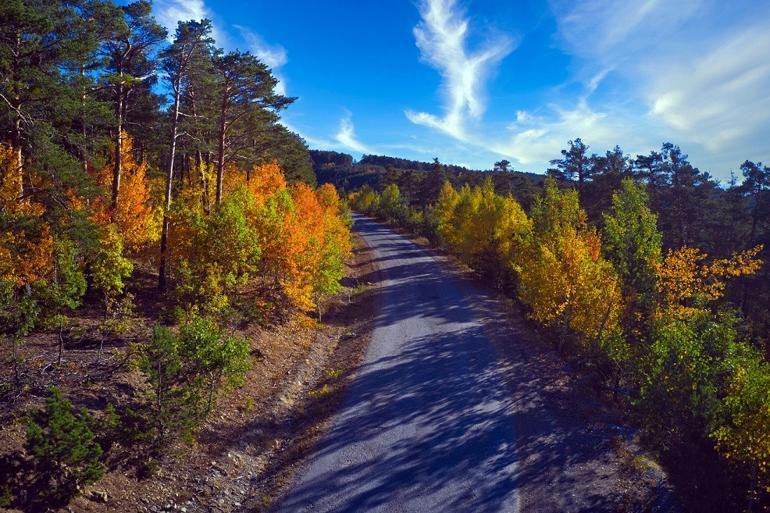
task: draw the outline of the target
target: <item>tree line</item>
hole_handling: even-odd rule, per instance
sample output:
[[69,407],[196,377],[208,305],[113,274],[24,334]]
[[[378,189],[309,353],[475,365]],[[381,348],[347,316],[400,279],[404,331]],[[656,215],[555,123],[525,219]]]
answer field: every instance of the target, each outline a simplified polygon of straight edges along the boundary
[[692,166],[678,147],[667,143],[660,150],[632,160],[618,148],[603,155],[589,155],[583,142],[576,138],[554,163],[544,183],[501,192],[491,175],[480,174],[468,180],[441,169],[437,160],[434,169],[421,175],[423,187],[405,195],[400,186],[405,174],[383,172],[379,181],[350,192],[351,207],[424,235],[456,256],[491,284],[513,295],[532,320],[543,327],[560,351],[570,353],[642,428],[645,437],[674,471],[675,479],[699,510],[756,510],[770,503],[770,365],[767,360],[767,267],[763,263],[770,226],[766,223],[770,194],[770,169],[748,161],[741,166],[744,182],[732,181],[726,188]]
[[[30,481],[21,473],[1,483],[0,503],[22,505],[37,493],[37,500],[67,500],[83,485],[103,475],[105,454],[115,442],[148,446],[155,455],[168,441],[191,437],[215,405],[220,389],[242,383],[251,361],[249,342],[233,335],[232,326],[245,322],[261,323],[292,310],[321,312],[321,299],[337,293],[351,247],[346,207],[331,184],[317,188],[306,143],[280,123],[280,113],[296,99],[276,93],[277,80],[268,67],[253,53],[217,48],[210,20],[182,21],[170,37],[154,18],[148,0],[121,4],[108,0],[9,0],[0,4],[0,331],[11,379],[0,384],[0,397],[10,403],[29,392],[34,376],[21,348],[26,336],[39,332],[55,332],[59,346],[49,366],[58,377],[67,375],[67,334],[77,327],[77,313],[85,304],[100,311],[98,357],[102,357],[104,341],[123,337],[136,316],[136,293],[161,298],[162,308],[150,316],[158,324],[130,350],[132,366],[143,376],[146,393],[136,397],[142,408],[77,413],[59,389],[51,389],[47,407],[29,418],[25,460],[32,468]],[[146,285],[149,276],[157,293]]]

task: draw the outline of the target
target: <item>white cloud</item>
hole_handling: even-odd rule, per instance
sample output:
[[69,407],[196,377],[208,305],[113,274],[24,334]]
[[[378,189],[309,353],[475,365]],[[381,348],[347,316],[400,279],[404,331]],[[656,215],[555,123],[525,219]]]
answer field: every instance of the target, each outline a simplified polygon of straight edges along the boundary
[[210,13],[202,0],[156,0],[153,5],[154,14],[159,23],[167,29],[169,33],[169,38],[173,38],[177,25],[179,21],[195,20],[198,21],[205,18],[210,18]]
[[239,31],[249,50],[268,66],[272,69],[274,75],[278,80],[275,90],[277,94],[286,95],[286,81],[283,75],[277,72],[278,68],[284,66],[288,61],[288,55],[286,49],[282,46],[278,44],[267,44],[262,37],[245,27],[238,25],[233,26]]
[[352,115],[350,113],[346,113],[341,119],[338,133],[334,136],[337,143],[344,148],[363,154],[377,153],[371,148],[357,139],[352,119]]
[[721,175],[744,158],[768,158],[770,143],[766,136],[770,129],[770,39],[770,4],[740,0],[726,4],[717,0],[683,0],[675,5],[661,0],[630,3],[624,0],[589,0],[578,3],[560,0],[551,3],[558,22],[560,39],[566,51],[577,58],[581,74],[593,73],[599,67],[612,69],[612,73],[628,84],[625,95],[644,106],[653,125],[657,123],[664,133],[683,145],[694,146],[701,161]]
[[285,48],[278,44],[269,44],[259,35],[247,27],[235,24],[231,26],[236,29],[240,38],[234,38],[220,23],[216,22],[214,13],[206,6],[203,0],[156,0],[153,4],[153,11],[158,22],[168,30],[168,39],[173,40],[177,25],[181,21],[209,19],[213,22],[213,36],[217,45],[226,49],[231,49],[242,46],[234,42],[234,39],[240,39],[246,48],[272,69],[278,81],[276,92],[282,95],[286,95],[286,78],[275,71],[288,62],[288,54]]
[[274,69],[284,66],[288,61],[288,56],[284,47],[277,44],[272,45],[265,42],[263,38],[246,27],[238,25],[233,25],[238,30],[252,53],[253,53],[262,61],[270,67]]
[[536,115],[526,111],[518,111],[516,121],[509,124],[507,128],[511,134],[510,139],[502,143],[491,145],[490,149],[501,155],[514,158],[523,165],[543,164],[557,157],[568,141],[580,137],[596,151],[600,153],[622,142],[626,151],[644,151],[658,143],[640,136],[631,129],[647,122],[643,119],[633,119],[630,115],[617,112],[612,115],[606,112],[593,110],[585,99],[581,99],[574,108],[564,109],[557,105],[548,106],[547,115]]
[[[199,21],[203,19],[214,20],[214,14],[205,4],[203,0],[157,0],[153,2],[153,13],[160,24],[168,30],[168,39],[173,40],[176,30],[179,21],[187,21],[192,20]],[[226,47],[229,43],[229,39],[225,31],[221,30],[217,23],[213,23],[213,36],[218,45]]]
[[494,70],[496,65],[513,50],[514,46],[512,39],[506,36],[498,36],[489,41],[486,46],[470,53],[466,48],[469,27],[468,22],[455,0],[423,0],[419,7],[422,20],[413,30],[417,45],[424,61],[439,71],[443,78],[442,91],[444,98],[444,116],[439,116],[423,112],[406,111],[407,118],[413,123],[427,126],[441,131],[457,139],[466,140],[468,136],[466,124],[469,119],[479,119],[485,110],[484,91],[485,82]]

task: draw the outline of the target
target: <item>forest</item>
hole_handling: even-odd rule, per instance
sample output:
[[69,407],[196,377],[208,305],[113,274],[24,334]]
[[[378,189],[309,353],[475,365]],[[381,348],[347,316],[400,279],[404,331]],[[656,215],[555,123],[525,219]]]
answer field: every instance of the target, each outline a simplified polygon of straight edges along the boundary
[[[746,160],[725,184],[693,165],[680,147],[668,142],[648,154],[629,156],[619,147],[597,155],[579,138],[569,141],[544,175],[515,170],[506,159],[487,170],[368,154],[357,161],[346,153],[311,149],[280,117],[297,99],[283,94],[273,70],[252,52],[218,48],[211,20],[181,21],[171,35],[154,17],[150,1],[76,0],[5,0],[0,3],[0,341],[0,508],[40,511],[67,506],[91,490],[89,500],[108,503],[107,495],[88,487],[131,469],[130,484],[173,473],[174,463],[199,455],[205,423],[230,416],[251,420],[256,400],[236,393],[249,382],[273,403],[281,403],[276,382],[301,382],[292,364],[308,355],[297,349],[274,374],[263,373],[268,358],[254,340],[291,341],[309,351],[318,344],[330,301],[340,300],[355,255],[352,211],[371,216],[427,240],[472,271],[479,281],[512,300],[536,330],[641,432],[684,496],[715,511],[770,509],[770,205],[770,167]],[[342,369],[319,370],[326,380],[340,377]],[[347,304],[367,283],[347,287]],[[353,329],[340,322],[340,336],[354,338]],[[328,385],[309,393],[324,396]]]
[[[692,165],[679,147],[665,142],[660,150],[631,158],[618,147],[602,155],[592,154],[580,139],[575,139],[552,164],[544,183],[496,166],[494,171],[449,170],[436,159],[430,169],[368,169],[360,162],[347,172],[368,177],[362,186],[348,190],[352,208],[424,236],[473,270],[487,284],[512,296],[535,325],[540,326],[559,352],[571,358],[579,372],[587,374],[643,430],[647,442],[671,469],[679,487],[703,511],[751,510],[770,505],[770,338],[770,274],[766,262],[770,233],[770,168],[747,160],[740,167],[741,178],[722,185]],[[339,180],[346,170],[325,166],[318,177]]]
[[[199,427],[210,416],[223,393],[242,384],[254,361],[254,350],[236,328],[249,324],[268,325],[295,312],[321,318],[323,298],[337,294],[351,248],[349,215],[332,185],[316,186],[306,143],[280,123],[280,115],[295,99],[276,93],[277,81],[268,67],[250,52],[228,51],[215,47],[210,20],[181,22],[171,35],[155,21],[147,0],[123,4],[99,0],[34,2],[11,0],[0,4],[0,327],[4,368],[0,385],[3,431],[20,424],[25,434],[18,452],[4,437],[0,478],[0,507],[43,508],[64,505],[85,486],[103,477],[110,454],[140,453],[145,472],[155,473],[178,440],[193,443]],[[124,371],[141,380],[122,404],[98,401],[80,409],[84,397],[67,397],[61,385],[86,395]],[[46,334],[56,342],[54,352],[34,352],[29,341]],[[94,360],[81,362],[84,344]],[[67,355],[75,347],[79,357]]]

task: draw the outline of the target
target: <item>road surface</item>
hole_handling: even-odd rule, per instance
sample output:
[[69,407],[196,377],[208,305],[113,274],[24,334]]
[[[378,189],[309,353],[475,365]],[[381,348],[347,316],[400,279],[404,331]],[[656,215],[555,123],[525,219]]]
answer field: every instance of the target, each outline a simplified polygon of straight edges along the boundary
[[[603,426],[579,414],[573,400],[557,382],[561,374],[531,355],[526,343],[497,317],[488,294],[476,289],[425,250],[380,223],[361,216],[355,216],[355,229],[372,249],[380,272],[369,279],[382,287],[369,349],[326,433],[312,451],[290,490],[276,510],[283,512],[453,512],[582,511],[617,510],[618,503],[611,505],[619,472]],[[520,362],[501,357],[492,338],[520,347]]]

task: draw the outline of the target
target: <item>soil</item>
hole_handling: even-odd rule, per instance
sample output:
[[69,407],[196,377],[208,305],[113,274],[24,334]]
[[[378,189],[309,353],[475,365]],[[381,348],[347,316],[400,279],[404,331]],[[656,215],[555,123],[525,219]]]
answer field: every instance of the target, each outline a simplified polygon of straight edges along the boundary
[[[267,328],[249,324],[236,332],[250,340],[254,363],[243,387],[229,391],[219,400],[216,409],[200,430],[193,445],[179,442],[158,461],[147,462],[146,452],[132,447],[113,447],[106,462],[108,471],[102,480],[86,488],[61,511],[93,512],[232,511],[247,502],[257,505],[266,504],[319,433],[367,346],[376,290],[358,279],[376,273],[368,248],[358,240],[343,283],[346,292],[324,303],[321,323],[309,314],[288,315],[279,323]],[[23,450],[26,416],[43,405],[49,385],[57,385],[76,408],[87,407],[97,420],[110,402],[120,411],[126,407],[137,407],[143,384],[139,373],[130,366],[131,343],[146,340],[164,301],[153,292],[151,275],[134,282],[138,315],[144,315],[132,332],[115,340],[107,340],[100,358],[97,326],[101,317],[98,308],[85,307],[76,313],[77,330],[67,330],[63,365],[57,368],[58,333],[36,333],[25,340],[20,349],[25,362],[25,385],[21,393],[7,394],[0,403],[0,461],[15,461]],[[12,368],[7,364],[0,371],[1,382],[10,383],[13,378]]]

